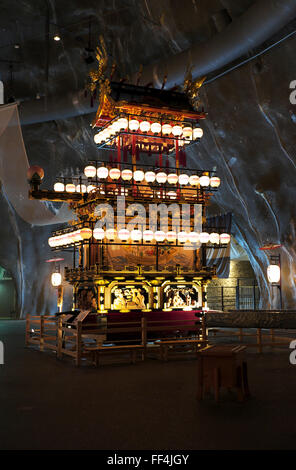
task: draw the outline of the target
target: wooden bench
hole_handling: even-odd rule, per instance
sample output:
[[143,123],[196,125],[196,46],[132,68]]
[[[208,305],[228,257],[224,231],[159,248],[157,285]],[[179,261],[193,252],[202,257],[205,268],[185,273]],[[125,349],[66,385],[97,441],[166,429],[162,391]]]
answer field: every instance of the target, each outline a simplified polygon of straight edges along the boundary
[[[84,347],[84,351],[89,352],[91,355],[93,364],[97,367],[99,364],[99,360],[100,354],[126,352],[130,352],[131,363],[135,364],[136,362],[137,352],[139,351],[143,353],[145,348],[143,345],[116,345],[114,346],[106,346]],[[143,361],[143,354],[142,359]]]
[[160,359],[166,361],[167,361],[169,348],[173,349],[175,347],[173,346],[184,345],[193,345],[195,348],[195,353],[198,353],[199,349],[203,346],[207,346],[208,342],[207,340],[195,339],[174,339],[170,340],[163,340],[155,342],[156,345],[159,345],[160,349]]

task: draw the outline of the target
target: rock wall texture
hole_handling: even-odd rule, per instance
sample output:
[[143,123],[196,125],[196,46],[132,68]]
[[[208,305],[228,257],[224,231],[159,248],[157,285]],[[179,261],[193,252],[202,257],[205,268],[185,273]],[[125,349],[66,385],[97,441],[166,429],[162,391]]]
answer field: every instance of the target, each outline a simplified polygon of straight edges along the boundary
[[[296,167],[296,106],[289,103],[290,82],[296,79],[295,44],[296,40],[294,36],[260,57],[204,86],[201,91],[201,103],[208,113],[208,118],[202,125],[205,134],[202,140],[188,149],[188,165],[203,169],[216,169],[223,181],[220,190],[215,196],[209,211],[213,214],[232,211],[233,215],[233,234],[248,255],[261,292],[261,305],[265,308],[278,306],[277,289],[271,289],[266,278],[268,256],[258,248],[269,242],[281,243],[283,307],[294,308],[296,297],[295,189]],[[88,16],[94,18],[93,43],[97,43],[97,36],[103,33],[111,58],[117,62],[121,76],[134,73],[139,66],[187,48],[194,42],[206,41],[217,33],[213,16],[217,10],[226,9],[232,19],[241,14],[254,2],[250,0],[179,1],[175,0],[141,1],[82,1],[50,0],[51,22],[61,25],[75,25],[62,30],[63,37],[59,47],[51,41],[48,91],[53,96],[83,87],[90,67],[84,62],[88,37]],[[17,291],[19,316],[29,313],[42,313],[56,310],[56,294],[49,281],[52,265],[44,262],[52,256],[46,242],[53,227],[34,227],[21,221],[3,192],[0,196],[1,229],[0,264],[12,273]],[[3,49],[3,57],[21,59],[20,65],[15,65],[13,85],[9,80],[8,69],[0,68],[1,77],[6,87],[6,100],[11,94],[22,101],[43,93],[45,88],[44,50],[44,30],[46,1],[33,7],[30,1],[17,2],[13,0],[3,8],[3,29],[0,33],[1,45],[21,42],[21,50]],[[81,172],[88,159],[94,159],[98,154],[89,125],[93,115],[65,120],[60,120],[23,127],[23,135],[30,164],[38,164],[45,169],[45,187],[52,187],[56,175],[70,176]],[[65,266],[71,263],[68,255],[63,255]],[[65,307],[71,307],[70,297],[67,293]]]

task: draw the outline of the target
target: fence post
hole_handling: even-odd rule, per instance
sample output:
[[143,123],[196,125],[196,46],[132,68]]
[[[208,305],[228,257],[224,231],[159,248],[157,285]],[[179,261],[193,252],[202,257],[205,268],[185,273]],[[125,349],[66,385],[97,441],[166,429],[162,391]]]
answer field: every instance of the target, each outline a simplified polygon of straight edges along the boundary
[[144,349],[143,350],[142,356],[142,360],[145,360],[146,356],[147,338],[147,319],[144,317],[142,317],[141,320],[141,337],[142,345]]
[[262,353],[262,335],[261,328],[257,328],[257,340],[258,352],[261,353]]
[[82,323],[81,321],[77,321],[76,332],[76,366],[80,367],[81,362],[82,342],[81,334],[82,330]]
[[30,314],[26,314],[26,326],[25,341],[25,345],[28,346],[29,344],[30,328]]
[[62,330],[63,325],[62,324],[62,316],[59,316],[57,322],[57,357],[59,360],[62,356],[62,340],[63,340],[62,336],[63,331]]
[[39,340],[40,344],[40,351],[43,351],[44,349],[44,316],[42,315],[40,315],[40,336]]

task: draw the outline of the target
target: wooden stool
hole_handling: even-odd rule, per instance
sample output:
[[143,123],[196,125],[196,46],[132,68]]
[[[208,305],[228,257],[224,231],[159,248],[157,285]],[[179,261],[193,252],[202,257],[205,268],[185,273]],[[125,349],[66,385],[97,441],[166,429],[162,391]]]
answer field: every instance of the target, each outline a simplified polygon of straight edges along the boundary
[[204,397],[206,392],[212,387],[214,391],[215,401],[219,401],[220,388],[224,387],[228,389],[237,388],[238,401],[242,401],[250,395],[248,383],[247,363],[241,359],[247,346],[219,345],[212,345],[198,352],[198,386],[197,397],[199,401]]

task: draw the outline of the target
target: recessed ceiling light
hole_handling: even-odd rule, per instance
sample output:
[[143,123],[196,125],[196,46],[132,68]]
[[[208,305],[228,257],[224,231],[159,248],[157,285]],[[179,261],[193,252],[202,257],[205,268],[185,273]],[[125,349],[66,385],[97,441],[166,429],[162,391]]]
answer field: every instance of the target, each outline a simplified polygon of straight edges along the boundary
[[58,42],[59,40],[60,42],[61,38],[57,33],[53,38],[54,40]]

